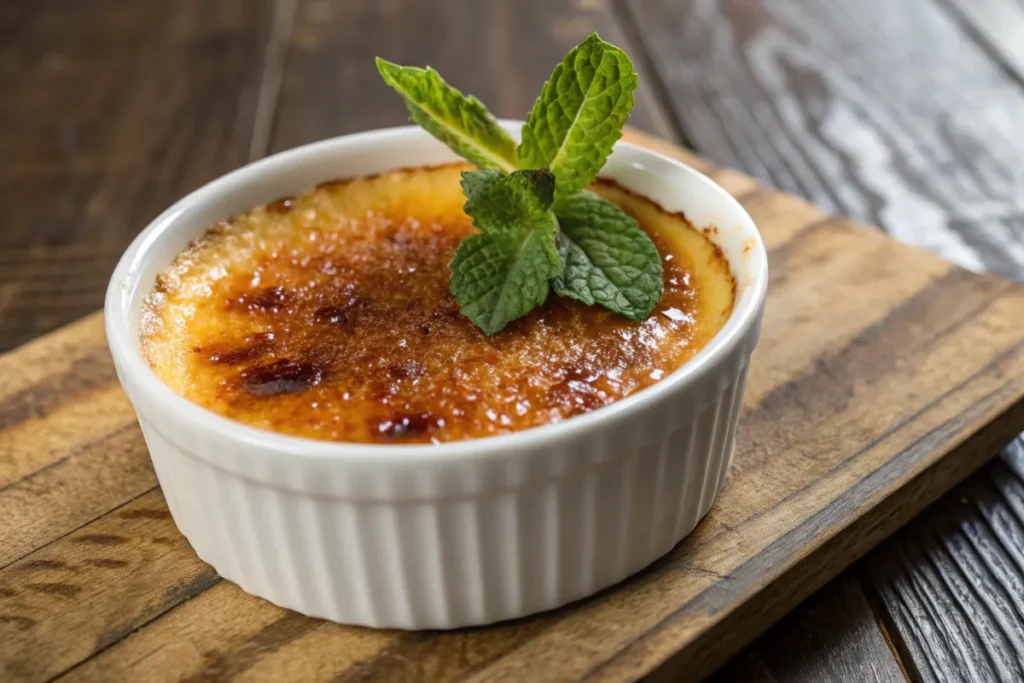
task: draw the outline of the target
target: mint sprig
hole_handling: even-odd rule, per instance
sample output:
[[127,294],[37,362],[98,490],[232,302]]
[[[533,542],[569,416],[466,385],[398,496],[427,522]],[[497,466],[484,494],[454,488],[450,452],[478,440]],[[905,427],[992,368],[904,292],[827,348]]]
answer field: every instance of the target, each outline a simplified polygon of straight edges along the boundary
[[463,173],[464,209],[480,233],[462,240],[451,263],[451,290],[465,315],[489,336],[544,302],[551,290],[589,305],[598,304],[635,321],[648,317],[662,295],[662,269],[657,249],[635,220],[612,203],[583,189],[598,176],[633,106],[637,79],[628,56],[594,34],[572,49],[545,84],[524,125],[519,148],[478,100],[465,95],[446,83],[436,71],[396,65],[378,58],[377,67],[385,81],[403,97],[414,121],[482,170]]

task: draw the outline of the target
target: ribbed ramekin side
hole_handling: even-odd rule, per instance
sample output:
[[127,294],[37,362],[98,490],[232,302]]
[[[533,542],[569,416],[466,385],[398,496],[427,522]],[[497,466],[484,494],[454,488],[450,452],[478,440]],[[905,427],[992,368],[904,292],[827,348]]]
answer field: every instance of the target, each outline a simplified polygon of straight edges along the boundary
[[[174,518],[201,558],[245,590],[297,611],[346,623],[403,628],[447,628],[498,621],[557,607],[616,583],[660,557],[692,529],[710,506],[728,463],[743,375],[698,412],[654,416],[615,438],[574,445],[576,457],[590,456],[599,465],[566,477],[469,497],[407,502],[352,501],[297,494],[223,472],[186,453],[144,420],[147,442]],[[578,453],[579,448],[602,449],[598,454]],[[552,452],[552,457],[567,457],[571,454]]]
[[358,501],[303,495],[227,473],[188,453],[147,420],[141,420],[156,469],[174,519],[202,559],[245,590],[297,611],[346,623],[403,628],[447,628],[498,621],[557,607],[620,581],[670,550],[704,516],[722,483],[732,449],[745,369],[701,409],[693,412],[688,405],[666,406],[618,434],[572,444],[572,453],[553,447],[552,458],[579,457],[598,464],[564,477],[472,496],[404,502]]

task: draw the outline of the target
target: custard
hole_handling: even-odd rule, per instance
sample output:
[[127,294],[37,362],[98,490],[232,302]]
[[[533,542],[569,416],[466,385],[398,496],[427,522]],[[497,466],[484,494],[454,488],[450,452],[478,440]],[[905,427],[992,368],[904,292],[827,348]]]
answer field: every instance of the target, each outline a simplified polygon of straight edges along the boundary
[[609,181],[599,180],[591,189],[622,207],[650,235],[663,259],[664,296],[649,318],[636,323],[602,308],[551,295],[546,303],[489,338],[464,316],[449,289],[449,263],[460,240],[476,231],[462,209],[460,173],[471,166],[453,165],[400,170],[371,177],[325,183],[297,197],[284,198],[217,224],[185,251],[160,276],[143,305],[141,339],[144,356],[161,380],[186,399],[240,422],[284,434],[324,440],[372,443],[440,442],[491,436],[556,422],[600,408],[648,387],[680,367],[714,337],[731,313],[736,284],[723,254],[680,214],[671,214]]

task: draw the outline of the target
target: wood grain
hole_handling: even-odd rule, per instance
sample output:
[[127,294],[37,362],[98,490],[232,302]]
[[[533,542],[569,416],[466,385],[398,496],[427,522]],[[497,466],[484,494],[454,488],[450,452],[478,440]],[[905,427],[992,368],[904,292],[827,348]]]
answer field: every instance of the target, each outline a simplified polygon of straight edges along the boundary
[[852,680],[869,683],[902,683],[908,679],[876,624],[874,615],[854,575],[847,572],[806,601],[719,670],[709,679],[711,683],[773,683],[780,680],[798,683],[845,683]]
[[891,630],[899,635],[898,645],[905,661],[913,662],[915,678],[925,681],[1021,681],[1024,677],[1024,559],[1024,446],[1018,441],[1004,454],[1004,459],[978,473],[885,543],[865,566],[888,611]]
[[1018,82],[988,56],[941,3],[931,0],[824,2],[817,0],[692,0],[626,0],[626,14],[644,38],[656,75],[664,86],[684,136],[694,148],[723,165],[744,170],[778,188],[807,198],[825,209],[882,226],[898,239],[933,250],[968,268],[1024,277],[1024,211],[1020,199],[1024,194],[1024,146],[1014,124],[1024,118],[1024,94]]
[[[762,343],[752,364],[734,466],[716,506],[695,533],[649,571],[598,597],[550,614],[489,628],[437,634],[375,632],[326,624],[253,603],[204,567],[172,530],[157,492],[122,492],[116,508],[76,529],[36,530],[23,543],[34,550],[0,570],[0,654],[8,677],[37,681],[59,673],[78,680],[104,680],[105,672],[202,679],[296,677],[306,680],[513,679],[588,678],[614,681],[656,671],[663,677],[702,676],[980,464],[1024,421],[1024,332],[1012,322],[1024,314],[1024,291],[996,278],[971,275],[929,255],[894,244],[872,229],[830,217],[796,199],[745,185],[744,200],[770,245],[773,280]],[[72,499],[96,487],[81,471],[60,471],[50,484]],[[97,347],[99,319],[92,317],[60,341]],[[17,352],[9,366],[16,375],[24,354],[39,353],[46,339]],[[39,419],[59,430],[64,413],[52,406]],[[124,404],[99,395],[95,400],[131,419]],[[54,381],[51,374],[34,369],[25,386]],[[145,464],[145,450],[138,446],[131,457]],[[121,573],[106,559],[127,561]],[[862,296],[845,296],[854,281]],[[103,452],[83,456],[101,462]]]
[[[0,376],[5,380],[0,395],[0,568],[109,511],[129,498],[156,487],[156,479],[150,464],[137,456],[144,446],[130,405],[118,386],[105,344],[105,335],[93,316],[0,357]],[[77,482],[72,488],[64,484],[69,481]]]
[[[334,135],[408,123],[408,114],[400,99],[381,80],[371,57],[376,54],[398,63],[433,66],[456,87],[481,99],[498,117],[524,119],[548,76],[570,48],[594,31],[631,51],[629,43],[603,2],[568,0],[504,0],[500,1],[454,0],[438,3],[352,0],[342,3],[325,0],[306,0],[299,5],[270,145],[272,152]],[[631,124],[670,140],[676,136],[649,91],[640,91]]]
[[[806,180],[806,165],[820,165],[817,135],[841,163],[822,176],[823,198],[834,197],[832,208],[868,207],[861,217],[904,228],[907,202],[879,192],[864,178],[878,170],[912,188],[929,218],[937,191],[973,211],[947,221],[967,250],[955,258],[1015,273],[1020,224],[1006,200],[1020,195],[1019,154],[1001,123],[1019,118],[1017,96],[978,49],[935,3],[915,0],[906,9],[867,3],[824,3],[801,16],[810,1],[743,3],[697,3],[645,4],[663,31],[681,18],[698,33],[708,21],[718,25],[703,40],[730,39],[729,21],[744,21],[742,45],[802,39],[806,29],[823,39],[794,47],[827,59],[809,67],[789,56],[790,48],[716,51],[714,77],[726,100],[653,78],[696,62],[701,54],[676,62],[672,52],[643,45],[659,31],[639,28],[630,2],[616,3],[627,24],[620,30],[603,1],[528,2],[521,18],[511,2],[452,2],[438,27],[450,41],[428,40],[419,28],[434,20],[421,3],[351,2],[336,10],[324,2],[285,0],[252,3],[224,2],[213,12],[202,3],[144,2],[126,12],[120,3],[92,3],[88,12],[65,1],[12,1],[0,8],[0,82],[17,106],[0,108],[0,148],[6,155],[0,176],[19,176],[0,191],[0,208],[24,231],[0,230],[0,350],[98,306],[108,270],[127,239],[174,197],[246,158],[337,132],[401,123],[405,113],[362,64],[384,44],[397,55],[429,62],[508,116],[520,116],[547,72],[568,46],[595,28],[634,55],[646,87],[675,105],[666,115],[651,97],[641,101],[634,123],[669,137],[682,137],[722,161],[723,133],[737,132],[781,173]],[[89,357],[106,351],[91,343],[38,346],[39,355],[18,357],[19,372],[4,372],[6,386],[0,388],[0,419],[17,402],[15,429],[0,434],[0,567],[93,520],[114,504],[149,490],[155,482],[147,460],[136,457],[139,438],[129,412],[109,409],[111,367]],[[834,99],[856,114],[865,100],[869,115],[887,104],[910,113],[908,126],[870,115],[856,122],[885,144],[847,149],[816,131],[818,113]],[[742,195],[778,224],[797,225],[800,206],[758,192],[747,177],[717,168],[714,176]],[[976,234],[994,231],[1010,240],[999,261],[974,246]],[[953,170],[950,186],[971,189],[966,172],[980,188],[980,195],[950,194],[928,175]],[[261,637],[237,640],[224,658],[265,647],[273,626]],[[785,73],[787,86],[754,87],[775,61]],[[759,127],[733,126],[738,100],[753,113]],[[986,656],[968,627],[955,651]],[[998,595],[1013,587],[1014,574],[996,575],[989,589]],[[735,68],[731,60],[750,61],[768,52],[768,69]],[[108,198],[120,187],[131,200],[110,211]],[[51,379],[38,390],[28,367],[45,369]],[[903,584],[884,572],[891,585],[912,586],[913,568],[902,565]],[[210,141],[200,153],[179,154],[207,132]],[[900,612],[912,621],[892,627],[909,632],[925,612]],[[917,130],[922,117],[957,125]],[[100,327],[83,324],[77,331],[102,340]],[[924,229],[899,234],[910,239],[934,240]],[[851,641],[832,648],[858,647],[860,628],[851,628]],[[729,130],[694,126],[718,118]],[[806,136],[792,108],[807,112]],[[962,82],[968,105],[950,96]],[[54,428],[58,416],[65,432],[82,434],[81,443]],[[898,591],[886,591],[881,602],[904,600]],[[816,72],[839,74],[840,89]],[[744,91],[744,99],[728,101],[729,87]],[[838,63],[831,51],[853,55],[849,64]],[[919,10],[925,14],[924,31],[913,20]],[[1016,0],[985,0],[975,9]],[[982,546],[972,562],[989,562]],[[484,65],[464,56],[487,53]],[[151,75],[167,92],[142,82]],[[523,61],[521,45],[538,58]],[[156,100],[167,109],[150,115]],[[710,118],[696,110],[715,106]],[[64,404],[65,390],[78,397]],[[883,51],[896,56],[880,64]]]
[[270,23],[272,0],[163,0],[125,3],[111,0],[83,3],[72,0],[10,0],[0,10],[0,160],[0,211],[5,219],[0,234],[0,351],[96,310],[116,260],[135,234],[176,198],[247,160]]
[[1020,81],[1024,83],[1024,43],[1019,39],[1024,32],[1024,3],[1019,0],[945,0],[948,4],[963,16],[967,24],[980,36],[981,40]]
[[154,490],[0,570],[0,593],[3,604],[4,653],[1,666],[6,680],[46,680],[119,640],[173,606],[219,581],[216,573],[196,557],[174,526],[160,492]]

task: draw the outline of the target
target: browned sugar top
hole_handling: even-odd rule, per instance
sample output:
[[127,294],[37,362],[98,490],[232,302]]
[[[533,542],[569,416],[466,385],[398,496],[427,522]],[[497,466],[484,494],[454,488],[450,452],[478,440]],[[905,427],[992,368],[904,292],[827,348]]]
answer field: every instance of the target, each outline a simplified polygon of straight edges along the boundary
[[459,241],[475,231],[463,210],[459,178],[465,164],[391,172],[370,178],[326,183],[298,197],[282,199],[215,226],[167,268],[143,306],[142,345],[147,360],[165,383],[193,402],[254,427],[310,438],[354,442],[439,442],[494,435],[554,422],[599,408],[645,388],[675,370],[711,339],[731,312],[735,285],[723,256],[711,242],[682,218],[603,180],[593,188],[637,218],[663,255],[665,293],[654,313],[641,323],[552,295],[543,306],[489,338],[462,315],[449,289],[448,264]]

